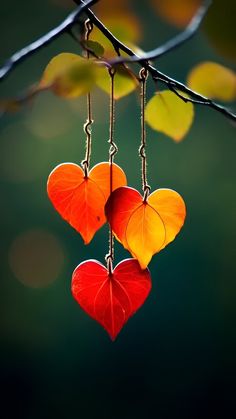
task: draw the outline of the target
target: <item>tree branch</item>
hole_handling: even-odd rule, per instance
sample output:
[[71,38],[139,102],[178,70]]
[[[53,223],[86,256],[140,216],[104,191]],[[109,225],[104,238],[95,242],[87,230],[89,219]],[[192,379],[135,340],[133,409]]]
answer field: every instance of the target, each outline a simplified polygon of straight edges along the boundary
[[125,63],[130,63],[139,62],[140,58],[144,60],[154,60],[164,55],[180,46],[193,37],[197,32],[203,20],[206,15],[209,8],[212,3],[212,0],[206,0],[198,10],[194,17],[193,17],[191,21],[184,31],[179,34],[162,45],[150,51],[145,53],[140,57],[136,56],[130,57],[119,57],[110,63],[112,64]]
[[[121,50],[130,57],[129,61],[137,63],[149,71],[154,81],[159,81],[163,83],[183,100],[198,104],[207,106],[222,114],[235,122],[236,120],[236,115],[226,108],[192,90],[182,83],[161,72],[151,65],[147,59],[139,56],[112,34],[88,7],[98,2],[100,0],[88,0],[87,2],[75,0],[79,5],[62,23],[37,40],[21,50],[17,52],[9,59],[8,59],[0,70],[0,81],[7,77],[12,70],[22,61],[63,34],[70,31],[71,27],[76,24],[79,16],[84,12],[112,44],[118,54]],[[199,10],[195,17],[184,32],[157,49],[153,51],[157,51],[162,55],[172,50],[193,36],[196,32],[207,10],[210,5],[210,1],[205,1],[203,6]],[[180,92],[186,93],[190,97],[186,99]],[[121,58],[125,60],[126,56]],[[189,33],[190,26],[192,28]]]
[[[94,24],[110,41],[116,51],[122,51],[131,57],[130,62],[135,62],[146,68],[152,76],[154,81],[159,81],[166,85],[169,89],[179,96],[182,100],[191,102],[197,105],[203,105],[211,108],[222,114],[236,123],[236,116],[233,112],[221,105],[216,103],[213,101],[190,89],[184,84],[159,71],[144,58],[136,54],[128,47],[112,34],[100,20],[96,16],[89,8],[85,11],[87,15]],[[188,27],[195,21],[195,32],[199,27],[201,22],[210,5],[210,2],[206,2],[200,9],[201,13],[199,11]],[[189,98],[182,96],[177,90],[187,94]],[[120,57],[108,64],[119,61]],[[126,57],[121,57],[121,60],[127,61]],[[174,39],[170,41],[174,45]],[[160,51],[163,47],[157,47]],[[74,0],[77,4],[79,0]],[[190,38],[185,38],[184,42]],[[175,45],[175,47],[179,46],[181,44]],[[200,23],[196,26],[197,21]],[[170,52],[168,48],[166,52]],[[172,51],[174,46],[172,46]],[[205,10],[205,13],[202,11]]]
[[99,1],[100,0],[89,0],[86,2],[84,2],[77,7],[73,12],[69,14],[65,20],[56,27],[40,38],[34,42],[30,44],[14,54],[8,59],[0,69],[0,81],[7,77],[12,70],[15,66],[40,49],[59,37],[64,33],[68,32],[72,26],[76,23],[79,17],[86,9]]

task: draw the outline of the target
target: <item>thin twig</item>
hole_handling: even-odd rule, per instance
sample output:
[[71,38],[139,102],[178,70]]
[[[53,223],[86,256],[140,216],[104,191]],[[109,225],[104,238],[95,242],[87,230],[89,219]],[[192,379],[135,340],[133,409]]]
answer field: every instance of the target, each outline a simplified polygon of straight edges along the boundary
[[64,21],[44,35],[32,43],[17,52],[10,57],[4,64],[0,69],[0,80],[2,80],[8,76],[15,66],[33,54],[59,37],[63,34],[70,31],[71,27],[77,22],[80,15],[85,12],[88,7],[98,2],[100,0],[89,0],[86,2],[84,2],[80,5],[71,13],[67,17]]
[[[148,65],[148,66],[144,67],[150,70],[149,71],[152,75],[154,81],[160,81],[166,85],[169,89],[175,92],[180,98],[186,102],[190,102],[194,104],[207,106],[219,112],[234,122],[236,122],[236,115],[231,111],[225,107],[202,95],[194,91],[188,87],[184,84],[174,79],[159,71],[153,67]],[[176,90],[180,90],[182,92],[188,94],[189,98],[183,97],[178,91],[178,94]]]
[[206,103],[192,99],[183,95],[177,90],[172,86],[170,84],[169,89],[174,93],[182,100],[186,103],[190,102],[194,104],[198,104],[201,105],[206,104]]

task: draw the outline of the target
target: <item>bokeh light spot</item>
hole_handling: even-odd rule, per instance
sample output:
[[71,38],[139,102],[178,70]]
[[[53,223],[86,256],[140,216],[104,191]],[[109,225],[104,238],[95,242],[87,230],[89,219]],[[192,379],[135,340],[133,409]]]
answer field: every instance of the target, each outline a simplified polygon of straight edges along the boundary
[[63,249],[58,239],[54,235],[47,231],[39,229],[34,229],[23,233],[14,239],[9,251],[9,261],[10,267],[17,279],[25,285],[34,288],[41,288],[50,284],[56,280],[60,274],[64,265],[65,257]]
[[61,99],[56,97],[49,93],[45,93],[38,97],[33,104],[30,110],[26,115],[25,124],[29,132],[41,139],[46,140],[57,138],[69,131],[71,127],[76,121],[74,117],[70,112],[70,108],[67,101]]
[[33,181],[41,177],[50,158],[47,147],[43,147],[42,143],[38,141],[24,129],[24,125],[15,123],[9,126],[3,130],[1,134],[0,153],[0,173],[1,177],[8,181],[16,183],[27,182]]

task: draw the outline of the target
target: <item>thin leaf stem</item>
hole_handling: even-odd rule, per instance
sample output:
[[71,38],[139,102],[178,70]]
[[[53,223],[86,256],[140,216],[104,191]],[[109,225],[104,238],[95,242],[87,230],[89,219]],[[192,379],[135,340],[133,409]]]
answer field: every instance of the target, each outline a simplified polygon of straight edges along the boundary
[[[85,157],[81,164],[83,167],[85,177],[88,177],[88,175],[90,164],[91,155],[92,139],[92,128],[91,128],[94,121],[92,117],[92,105],[91,94],[92,93],[88,92],[87,97],[87,119],[84,125],[84,131],[86,135],[86,150]],[[85,23],[85,38],[87,42],[89,39],[90,34],[93,29],[93,25],[92,23],[88,18]],[[87,59],[89,59],[89,52],[87,49]]]
[[140,101],[141,107],[140,105],[141,111],[141,144],[139,148],[139,154],[141,159],[142,169],[142,187],[144,195],[143,199],[145,203],[146,201],[148,196],[151,188],[150,187],[147,180],[147,168],[146,145],[146,128],[145,117],[146,95],[146,83],[148,75],[147,69],[143,68],[142,68],[139,73],[140,79]]
[[[109,151],[110,176],[110,195],[113,190],[113,169],[114,155],[118,152],[118,148],[114,141],[114,135],[115,113],[115,109],[114,86],[115,69],[111,68],[108,70],[110,77],[110,82],[111,87],[110,96],[110,110],[109,133],[109,138],[108,143],[110,144]],[[114,252],[114,238],[111,226],[109,226],[109,252],[105,257],[109,274],[112,274],[113,270]]]

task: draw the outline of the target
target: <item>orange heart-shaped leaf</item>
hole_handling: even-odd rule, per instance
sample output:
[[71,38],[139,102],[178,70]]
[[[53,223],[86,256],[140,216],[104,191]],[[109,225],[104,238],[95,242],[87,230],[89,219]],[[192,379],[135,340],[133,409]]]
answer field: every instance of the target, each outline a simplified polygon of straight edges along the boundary
[[96,260],[89,260],[79,264],[73,273],[72,280],[72,294],[75,299],[84,310],[89,315],[103,326],[110,336],[113,341],[124,325],[133,314],[142,306],[148,295],[151,289],[151,277],[148,269],[142,270],[136,260],[132,259],[128,259],[119,263],[110,275],[106,267]]
[[49,176],[47,184],[47,189],[48,195],[54,207],[67,222],[81,234],[85,244],[88,244],[92,239],[96,231],[105,223],[106,219],[104,211],[105,204],[110,194],[110,190],[114,190],[119,187],[126,185],[126,178],[125,174],[121,168],[114,163],[112,167],[112,188],[110,188],[110,164],[106,162],[98,164],[92,168],[87,177],[81,167],[73,163],[64,163],[59,165],[53,170]]
[[105,210],[107,218],[116,237],[131,254],[135,258],[139,261],[141,268],[145,269],[149,263],[153,255],[161,250],[174,239],[180,230],[184,223],[186,212],[185,204],[181,196],[175,191],[168,189],[159,189],[153,192],[145,202],[138,191],[129,187],[121,187],[112,193],[106,204]]

